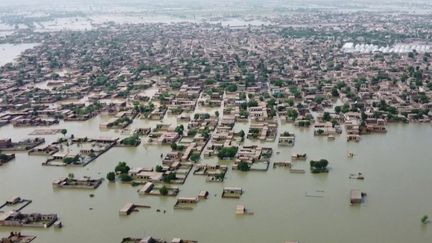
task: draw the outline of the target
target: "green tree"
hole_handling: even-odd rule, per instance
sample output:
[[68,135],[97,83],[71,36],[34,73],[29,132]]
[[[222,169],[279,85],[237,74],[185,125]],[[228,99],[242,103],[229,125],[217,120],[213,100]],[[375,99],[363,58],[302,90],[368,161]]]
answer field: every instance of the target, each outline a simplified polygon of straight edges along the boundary
[[258,106],[258,102],[255,100],[253,99],[248,102],[248,107],[257,107]]
[[322,102],[325,98],[322,96],[316,96],[314,99],[314,100],[317,104],[321,104]]
[[336,87],[334,87],[331,92],[332,96],[334,97],[338,97],[339,95],[339,93]]
[[421,219],[421,221],[423,224],[427,224],[429,221],[428,215],[424,215]]
[[184,130],[184,126],[182,125],[180,125],[176,127],[175,130],[179,135],[183,135]]
[[245,134],[244,130],[242,130],[239,132],[239,136],[242,138],[246,137],[245,136]]
[[225,173],[220,173],[216,175],[215,174],[215,179],[219,181],[223,181],[225,177]]
[[168,189],[165,185],[163,186],[159,189],[160,194],[165,196],[168,195]]
[[235,84],[229,84],[228,86],[227,84],[226,90],[229,92],[236,92],[237,90],[237,85]]
[[106,176],[107,179],[111,182],[115,181],[115,173],[113,172],[108,172]]
[[285,82],[282,80],[272,80],[271,83],[272,84],[276,86],[281,87],[283,86]]
[[328,161],[326,159],[322,159],[318,161],[311,160],[310,162],[310,166],[312,173],[317,173],[328,172],[327,165],[328,167]]
[[206,129],[206,131],[205,129],[202,133],[202,136],[206,139],[208,139],[210,136],[210,131]]
[[190,155],[190,160],[196,163],[197,162],[200,160],[200,154],[198,153],[192,153],[191,157]]
[[216,81],[212,79],[207,79],[205,82],[206,85],[211,85],[215,83],[216,83]]
[[133,180],[133,178],[129,175],[126,173],[121,173],[119,177],[122,182],[129,182]]
[[163,176],[163,181],[166,183],[170,183],[171,181],[176,179],[177,177],[176,178],[176,173],[171,173]]
[[295,101],[294,100],[290,98],[290,99],[287,100],[288,105],[292,107],[293,105],[294,107]]
[[267,101],[267,107],[269,108],[273,107],[276,103],[276,100],[273,98]]
[[234,158],[238,150],[238,147],[224,147],[220,149],[217,155],[220,159],[229,158]]
[[289,118],[293,120],[294,120],[298,117],[298,113],[297,110],[293,109],[289,109],[287,112],[288,119]]
[[130,146],[137,146],[141,141],[138,135],[136,134],[135,134],[131,136],[123,139],[122,141],[121,139],[121,144],[127,145]]
[[346,104],[343,105],[342,110],[341,108],[342,113],[346,113],[349,112],[350,108],[350,105],[346,103]]
[[73,180],[75,177],[74,173],[69,173],[68,176],[68,180]]
[[170,84],[170,87],[173,89],[178,89],[182,86],[182,82],[178,80],[173,82]]
[[67,133],[67,129],[62,129],[61,132],[63,135],[64,137]]
[[328,112],[324,112],[323,115],[323,120],[326,121],[330,121],[331,119],[330,113]]
[[129,172],[130,168],[127,164],[126,162],[119,162],[117,166],[115,168],[115,172],[123,174],[127,174]]
[[249,112],[248,112],[245,110],[241,110],[239,114],[241,116],[239,117],[246,118],[249,116]]
[[250,165],[249,167],[248,163],[242,161],[238,163],[238,169],[241,171],[249,171],[250,169]]
[[163,167],[160,165],[156,165],[155,170],[157,172],[162,172],[163,171]]
[[178,147],[176,143],[172,143],[171,145],[171,149],[175,151],[177,150],[177,146]]
[[291,94],[294,95],[295,98],[301,98],[302,95],[299,89],[295,86],[291,86],[289,89]]
[[63,159],[63,162],[66,164],[73,164],[79,162],[79,156],[77,155],[74,157],[67,157]]

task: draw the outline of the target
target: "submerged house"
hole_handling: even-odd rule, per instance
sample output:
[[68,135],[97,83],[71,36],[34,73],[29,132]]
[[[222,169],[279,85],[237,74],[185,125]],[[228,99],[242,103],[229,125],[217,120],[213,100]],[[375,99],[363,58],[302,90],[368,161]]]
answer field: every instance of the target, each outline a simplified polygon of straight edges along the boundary
[[222,198],[240,198],[243,193],[243,189],[240,187],[224,187],[223,190],[222,194]]
[[366,195],[367,194],[360,191],[361,190],[353,189],[350,193],[350,203],[353,204],[359,204],[363,203],[364,199]]
[[57,214],[44,214],[38,213],[24,214],[20,212],[16,211],[3,212],[5,213],[0,214],[0,226],[23,227],[34,227],[47,228],[54,224],[58,219]]
[[288,132],[285,132],[280,135],[278,142],[279,145],[288,146],[293,146],[295,142],[295,135]]

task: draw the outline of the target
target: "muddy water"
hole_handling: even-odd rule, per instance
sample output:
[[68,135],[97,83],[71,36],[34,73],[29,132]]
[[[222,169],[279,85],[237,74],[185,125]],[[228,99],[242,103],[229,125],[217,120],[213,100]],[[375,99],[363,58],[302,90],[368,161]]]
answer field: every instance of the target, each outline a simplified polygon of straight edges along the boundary
[[[239,172],[229,170],[224,184],[206,183],[204,177],[189,175],[185,184],[181,186],[180,196],[196,196],[200,190],[207,190],[211,193],[208,200],[200,202],[194,210],[173,210],[174,198],[139,196],[136,188],[118,183],[104,182],[96,191],[74,190],[53,190],[51,183],[54,179],[73,173],[78,177],[84,176],[103,177],[120,161],[127,161],[130,166],[150,167],[160,163],[160,154],[170,151],[169,146],[141,145],[136,148],[114,148],[84,168],[42,167],[41,163],[46,159],[42,156],[29,156],[25,153],[18,153],[16,159],[0,168],[0,202],[15,195],[34,200],[23,212],[58,213],[65,227],[61,229],[23,229],[24,233],[38,235],[36,242],[50,243],[67,242],[119,242],[123,237],[152,235],[169,239],[176,236],[201,242],[283,242],[287,240],[298,240],[302,242],[432,242],[432,227],[421,225],[420,218],[425,214],[432,215],[431,171],[430,150],[432,131],[430,125],[390,125],[388,134],[363,136],[361,143],[347,143],[344,136],[337,137],[335,141],[314,137],[312,129],[298,129],[286,124],[279,130],[296,132],[296,143],[294,147],[278,147],[276,142],[263,143],[274,148],[275,152],[270,161],[288,160],[293,152],[308,153],[308,159],[326,158],[331,162],[329,175],[290,174],[285,168],[271,169],[267,172]],[[97,117],[86,122],[63,122],[51,128],[68,128],[68,134],[93,137],[122,136],[118,130],[99,130],[99,124],[109,118]],[[15,128],[7,126],[0,128],[0,138],[26,139],[35,128]],[[153,207],[125,217],[118,216],[118,210],[127,202],[142,203]],[[240,186],[246,191],[240,200],[220,199],[223,186]],[[368,193],[366,203],[358,208],[349,206],[349,191],[354,188]],[[255,214],[251,216],[236,216],[234,211],[237,204],[243,204]],[[153,127],[158,122],[135,119],[131,127]],[[365,181],[357,181],[348,179],[350,173],[362,172],[365,176]],[[306,197],[305,193],[312,193],[323,190],[322,197]],[[295,168],[308,168],[307,162],[296,162]],[[44,136],[49,143],[63,135]],[[247,129],[248,123],[235,125],[236,130]],[[175,123],[175,117],[167,116],[164,123]],[[0,228],[0,234],[7,234],[13,228]],[[348,150],[356,154],[351,160],[346,157]],[[156,209],[167,210],[166,214],[156,212]],[[246,140],[247,145],[258,142]],[[215,163],[216,159],[202,160]],[[89,197],[91,193],[95,194],[94,198]],[[204,111],[208,108],[197,108]]]
[[4,64],[12,62],[24,51],[28,49],[30,49],[37,45],[38,44],[0,44],[0,65],[4,65]]

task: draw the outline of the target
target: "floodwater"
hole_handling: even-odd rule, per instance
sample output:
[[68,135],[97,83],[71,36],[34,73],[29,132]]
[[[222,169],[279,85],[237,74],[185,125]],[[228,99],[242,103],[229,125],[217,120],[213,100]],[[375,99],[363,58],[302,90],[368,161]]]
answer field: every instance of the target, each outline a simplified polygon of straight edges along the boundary
[[37,23],[36,31],[41,32],[52,32],[65,30],[76,31],[80,31],[91,30],[100,25],[105,24],[111,22],[118,24],[130,24],[153,23],[167,23],[190,22],[194,21],[190,18],[178,18],[170,16],[150,16],[132,15],[130,16],[122,14],[113,14],[109,15],[92,15],[88,17],[64,18],[58,18],[54,20],[50,21],[42,22]]
[[23,52],[28,49],[30,49],[36,46],[38,44],[27,43],[29,44],[0,44],[0,65],[3,65],[7,63],[12,62]]
[[166,23],[164,24],[183,22],[194,22],[193,18],[182,18],[166,15],[151,15],[147,16],[139,15],[109,14],[111,15],[97,15],[91,16],[92,23],[97,24],[101,24],[110,22],[114,22],[118,24],[130,24],[151,23]]
[[14,33],[13,31],[4,31],[0,30],[0,37],[5,37]]
[[35,31],[40,32],[50,32],[67,30],[74,31],[81,31],[90,30],[101,25],[112,22],[118,24],[133,24],[156,23],[162,23],[166,24],[183,22],[196,23],[205,22],[215,24],[221,23],[224,26],[246,26],[251,25],[255,26],[266,25],[272,24],[270,22],[258,20],[248,20],[240,18],[224,18],[218,21],[211,20],[200,17],[195,17],[191,16],[179,17],[168,15],[143,15],[137,14],[133,15],[115,14],[105,15],[101,14],[99,15],[92,15],[87,17],[65,18],[58,18],[51,21],[41,22],[37,22]]
[[205,20],[204,21],[204,22],[208,22],[213,24],[217,24],[219,23],[224,26],[238,27],[242,26],[254,26],[269,25],[272,23],[271,22],[259,20],[247,20],[240,18],[225,18],[219,21]]
[[48,32],[57,31],[68,30],[72,31],[89,30],[93,28],[93,27],[89,21],[85,18],[79,17],[74,18],[70,17],[72,18],[56,18],[55,20],[36,23],[36,31],[41,32]]
[[[76,177],[86,176],[103,177],[120,161],[125,161],[131,166],[151,167],[160,163],[160,154],[170,152],[170,146],[141,145],[136,148],[113,148],[84,168],[42,167],[45,156],[29,156],[25,153],[17,153],[17,158],[0,168],[0,203],[15,195],[34,200],[23,212],[58,213],[65,227],[61,229],[30,229],[0,228],[0,234],[4,235],[13,230],[20,230],[26,234],[34,234],[38,236],[35,242],[47,243],[70,242],[119,242],[126,236],[141,237],[148,235],[169,239],[176,236],[207,243],[226,242],[283,242],[287,240],[298,240],[303,243],[326,242],[432,242],[432,225],[421,225],[420,218],[425,214],[432,215],[432,193],[429,187],[432,183],[430,153],[430,139],[432,135],[431,124],[389,125],[387,134],[362,136],[360,143],[347,143],[344,135],[338,136],[335,141],[314,137],[312,129],[298,129],[284,123],[279,131],[293,131],[296,135],[295,147],[280,147],[274,142],[264,144],[275,149],[271,162],[289,160],[293,152],[308,153],[308,160],[325,158],[329,160],[330,173],[323,175],[313,175],[307,170],[306,174],[291,174],[284,168],[270,169],[266,172],[242,172],[229,170],[224,183],[205,183],[205,177],[190,175],[184,185],[180,186],[180,196],[196,196],[200,190],[209,190],[210,198],[200,202],[194,210],[173,210],[175,199],[151,196],[138,196],[136,187],[119,183],[109,183],[105,181],[96,191],[78,190],[53,190],[51,184],[53,180],[74,173]],[[86,122],[63,122],[49,128],[67,128],[69,135],[94,137],[121,136],[120,131],[98,129],[100,124],[109,117],[100,116]],[[14,128],[10,125],[0,128],[0,137],[17,140],[29,137],[34,128]],[[246,191],[240,199],[220,199],[223,186],[240,186]],[[152,209],[143,209],[128,216],[119,216],[118,211],[127,202],[151,205]],[[353,207],[349,205],[349,193],[351,189],[359,189],[368,194],[365,204]],[[159,122],[135,119],[130,129],[137,127],[153,127]],[[234,212],[237,204],[244,204],[254,215],[236,216]],[[366,176],[364,181],[349,180],[349,174],[361,172]],[[63,135],[59,134],[45,136],[48,144]],[[315,193],[318,189],[323,197],[306,197],[305,193]],[[163,123],[175,123],[175,116],[166,116]],[[295,168],[308,168],[307,162],[296,162]],[[238,123],[234,129],[238,130],[248,127],[246,123]],[[354,159],[347,159],[348,151],[355,153]],[[215,163],[216,158],[201,160]],[[202,111],[213,111],[216,109],[198,108]],[[166,210],[166,214],[156,211],[156,209]]]

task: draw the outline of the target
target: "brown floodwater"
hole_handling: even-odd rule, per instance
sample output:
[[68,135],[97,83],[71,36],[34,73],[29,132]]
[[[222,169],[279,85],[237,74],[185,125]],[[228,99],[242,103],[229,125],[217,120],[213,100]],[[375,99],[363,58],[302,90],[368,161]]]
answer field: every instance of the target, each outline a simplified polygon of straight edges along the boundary
[[[432,133],[431,124],[389,125],[387,134],[365,135],[359,143],[347,143],[344,135],[338,136],[334,142],[313,136],[313,129],[298,129],[289,124],[285,124],[278,130],[296,132],[296,143],[294,147],[278,147],[276,142],[262,143],[275,149],[271,161],[289,160],[292,152],[308,153],[308,160],[325,158],[329,160],[330,173],[325,175],[313,175],[308,170],[308,162],[296,162],[295,168],[306,168],[306,174],[290,174],[286,168],[273,169],[271,165],[268,172],[242,172],[229,170],[224,183],[207,183],[203,177],[190,174],[185,184],[180,187],[180,196],[196,196],[200,190],[208,190],[210,194],[209,200],[201,201],[194,210],[173,210],[175,198],[168,198],[138,195],[137,188],[119,183],[109,183],[105,181],[96,191],[78,190],[54,190],[51,184],[53,180],[74,173],[76,177],[86,176],[103,177],[120,161],[125,161],[132,166],[152,167],[160,163],[160,154],[170,152],[170,146],[141,145],[136,148],[114,148],[83,168],[45,167],[40,164],[47,158],[43,156],[29,156],[25,153],[17,153],[16,159],[0,168],[0,203],[15,195],[34,201],[23,212],[58,213],[64,225],[63,229],[28,229],[0,228],[0,234],[4,235],[13,230],[21,230],[24,234],[37,234],[36,242],[48,243],[69,242],[120,242],[124,236],[142,237],[148,235],[169,239],[176,236],[210,243],[223,242],[283,242],[287,240],[298,240],[303,243],[322,242],[432,242],[432,225],[421,225],[420,218],[425,214],[432,215],[432,193],[430,189],[432,167],[430,151]],[[85,122],[63,122],[49,128],[67,128],[70,135],[91,137],[112,136],[124,137],[118,130],[99,130],[99,124],[109,118],[100,116]],[[0,138],[11,138],[17,140],[29,137],[34,128],[14,128],[9,125],[0,128]],[[240,186],[246,191],[240,199],[220,199],[223,186]],[[143,209],[128,216],[119,216],[118,210],[127,202],[150,205],[152,209]],[[366,201],[363,205],[354,207],[349,205],[349,193],[352,188],[368,193]],[[236,204],[243,204],[255,215],[245,216],[235,216]],[[158,122],[136,119],[130,127],[154,127]],[[365,181],[349,180],[349,174],[363,172]],[[49,144],[63,135],[44,136]],[[307,193],[313,193],[319,190],[322,197],[305,197]],[[238,123],[234,129],[238,130],[249,127],[246,123]],[[175,123],[175,117],[167,116],[164,123]],[[205,159],[201,162],[218,163],[216,158]],[[354,159],[347,159],[348,151],[355,153]],[[198,108],[202,111],[213,111],[216,109]],[[157,212],[156,209],[166,210],[166,214]],[[246,144],[260,143],[246,140]]]

